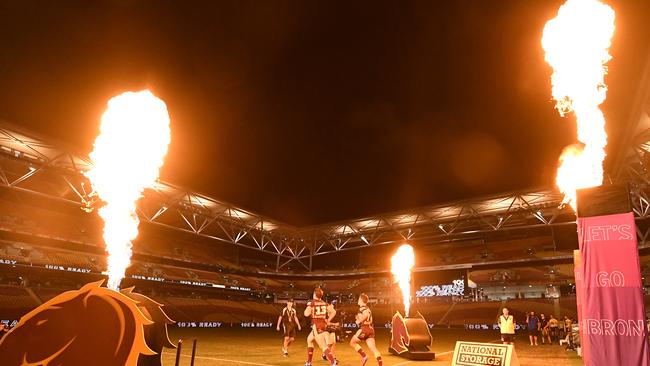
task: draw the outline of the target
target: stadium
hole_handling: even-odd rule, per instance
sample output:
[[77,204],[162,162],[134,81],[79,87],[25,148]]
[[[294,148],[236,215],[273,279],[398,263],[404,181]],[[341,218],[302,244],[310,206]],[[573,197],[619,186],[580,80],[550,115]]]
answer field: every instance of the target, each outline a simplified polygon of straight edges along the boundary
[[[389,259],[396,246],[406,241],[415,244],[419,264],[414,273],[414,288],[419,289],[413,308],[426,318],[431,328],[438,360],[452,349],[456,337],[473,340],[499,339],[492,325],[503,306],[508,306],[522,322],[528,309],[560,317],[576,315],[572,249],[577,248],[576,220],[569,208],[559,208],[563,196],[551,190],[521,192],[445,204],[308,228],[295,228],[159,181],[140,201],[141,233],[134,247],[133,260],[121,287],[135,286],[137,290],[164,305],[165,311],[177,324],[169,330],[173,339],[198,338],[197,364],[295,364],[281,358],[279,337],[274,329],[286,299],[294,298],[299,308],[309,300],[314,286],[321,286],[349,317],[347,321],[353,330],[357,294],[366,293],[375,301],[373,311],[376,327],[388,326],[395,311],[402,311],[402,299],[389,271]],[[2,141],[3,207],[2,228],[2,321],[12,324],[33,308],[61,293],[101,279],[106,263],[99,218],[82,211],[84,179],[78,172],[90,163],[85,159],[68,153],[35,137],[3,126]],[[247,358],[240,353],[251,336],[249,327],[262,346]],[[224,350],[217,345],[223,337],[233,342]],[[640,248],[642,269],[650,258]],[[566,351],[558,346],[554,357],[564,358]],[[267,353],[278,355],[275,361],[263,361]],[[169,351],[164,361],[174,362],[175,352]],[[353,352],[339,358],[355,360]],[[383,347],[388,348],[386,331]],[[634,201],[645,202],[644,195]],[[458,279],[462,285],[451,286]]]
[[[366,294],[377,345],[385,365],[467,365],[457,360],[457,341],[499,345],[504,341],[498,322],[504,308],[514,317],[514,348],[520,365],[582,365],[587,335],[604,334],[624,340],[642,335],[648,357],[646,317],[650,296],[645,284],[650,282],[650,200],[648,164],[650,131],[650,58],[645,56],[619,109],[617,133],[611,137],[601,182],[577,191],[577,209],[566,201],[567,195],[550,182],[543,186],[497,191],[357,217],[304,225],[291,224],[175,183],[174,176],[157,177],[140,189],[131,214],[137,232],[122,275],[112,287],[114,259],[107,252],[108,220],[102,212],[110,200],[103,196],[94,169],[102,164],[98,148],[93,154],[14,120],[0,122],[0,321],[6,327],[0,337],[0,362],[22,344],[30,344],[15,364],[110,365],[91,359],[94,343],[110,343],[110,330],[103,332],[98,324],[88,336],[94,342],[82,343],[83,336],[69,324],[86,315],[76,311],[60,316],[76,299],[68,299],[64,306],[56,303],[68,291],[93,291],[92,286],[128,295],[148,320],[143,323],[148,346],[161,356],[156,365],[232,365],[283,366],[305,364],[305,340],[314,330],[304,310],[314,306],[316,288],[323,291],[322,301],[335,308],[340,325],[335,332],[334,364],[353,365],[360,363],[357,349],[348,345],[365,323],[359,322],[360,296]],[[601,287],[620,287],[641,293],[644,319],[598,319],[598,324],[582,322],[590,307],[582,308],[581,285],[576,283],[576,273],[589,266],[578,222],[585,218],[625,213],[631,214],[636,241],[631,263],[638,263],[639,285],[630,285],[635,279],[616,271],[597,276]],[[139,168],[125,167],[131,161],[144,161],[150,137],[137,138],[144,147],[117,154],[121,140],[110,153],[127,156],[119,168],[130,174],[110,175],[110,186],[127,187]],[[286,350],[280,325],[288,301],[292,302],[299,325],[294,342]],[[405,286],[395,272],[394,254],[405,244],[412,246],[414,255]],[[531,312],[558,320],[559,327],[546,329],[529,342]],[[43,361],[75,347],[86,348],[85,363]],[[66,345],[36,363],[29,362],[30,352],[60,342]],[[315,346],[312,364],[330,365],[324,351]],[[36,308],[59,313],[30,326],[28,320],[39,316]],[[395,351],[396,336],[412,338],[402,341],[407,353]],[[10,337],[29,325],[29,335],[16,341]],[[129,360],[126,364],[155,365],[157,361]],[[95,314],[81,322],[89,326],[100,321]],[[402,320],[405,334],[396,334],[396,319]],[[596,341],[591,340],[590,358],[597,359]],[[429,360],[419,361],[406,355],[430,354]],[[124,314],[115,317],[128,329],[129,318]],[[424,348],[412,345],[422,337]],[[413,319],[425,325],[416,330]],[[148,331],[150,323],[163,327]],[[151,344],[156,337],[160,352]],[[271,195],[273,184],[264,184]],[[142,336],[136,324],[135,337]],[[371,355],[368,365],[377,364]]]

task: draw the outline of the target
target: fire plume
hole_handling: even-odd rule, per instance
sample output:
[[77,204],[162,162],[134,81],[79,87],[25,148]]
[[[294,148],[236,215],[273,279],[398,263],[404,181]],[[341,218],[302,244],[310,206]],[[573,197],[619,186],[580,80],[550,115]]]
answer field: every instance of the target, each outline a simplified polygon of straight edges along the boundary
[[409,316],[410,305],[411,281],[412,269],[415,263],[415,258],[412,246],[404,244],[398,248],[398,249],[391,259],[391,271],[395,278],[401,291],[405,309],[405,317]]
[[556,108],[562,117],[574,111],[577,125],[577,137],[580,143],[567,147],[560,157],[556,183],[565,196],[564,201],[576,209],[576,190],[601,185],[603,180],[603,164],[606,154],[605,149],[607,142],[604,114],[599,107],[606,99],[607,88],[604,78],[607,72],[606,64],[611,58],[609,50],[615,27],[615,13],[611,7],[597,0],[569,0],[560,7],[557,16],[546,23],[541,43],[545,53],[545,60],[553,68],[552,81],[552,95],[556,103]]
[[126,92],[109,100],[107,108],[101,118],[100,133],[94,143],[94,149],[90,155],[94,167],[85,173],[92,185],[94,193],[105,203],[98,212],[104,223],[103,237],[108,255],[108,287],[117,290],[130,262],[132,242],[137,236],[139,222],[136,211],[136,204],[142,195],[143,190],[156,182],[170,142],[170,120],[165,103],[147,90],[137,92]]

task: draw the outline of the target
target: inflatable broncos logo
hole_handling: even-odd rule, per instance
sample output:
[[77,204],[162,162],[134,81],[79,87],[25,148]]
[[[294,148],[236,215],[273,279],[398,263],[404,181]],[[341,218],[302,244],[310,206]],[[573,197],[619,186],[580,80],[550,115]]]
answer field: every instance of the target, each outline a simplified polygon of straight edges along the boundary
[[122,293],[136,302],[139,309],[152,324],[144,326],[144,336],[148,347],[156,353],[152,355],[144,354],[140,354],[138,359],[137,366],[162,366],[162,353],[163,347],[168,348],[177,348],[169,339],[167,326],[175,323],[162,309],[163,305],[154,301],[148,297],[131,291],[135,288],[131,287],[120,291]]
[[400,354],[408,351],[408,347],[410,343],[410,337],[406,325],[405,320],[398,311],[393,317],[392,321],[391,340],[391,348],[395,353]]
[[435,354],[429,350],[432,344],[432,337],[427,322],[419,312],[417,317],[404,318],[398,311],[393,317],[391,331],[391,341],[389,349],[390,353],[413,360],[431,360],[435,358]]
[[[0,340],[0,363],[4,366],[52,366],[83,365],[106,366],[143,364],[141,356],[152,356],[156,355],[145,339],[145,329],[153,330],[154,321],[146,316],[158,317],[159,303],[140,304],[143,299],[127,290],[126,294],[114,291],[100,286],[102,281],[87,284],[78,290],[64,292],[38,307],[21,318],[17,325]],[[165,346],[169,346],[168,342],[160,341]],[[166,329],[163,337],[167,338]],[[144,311],[152,308],[151,312]]]

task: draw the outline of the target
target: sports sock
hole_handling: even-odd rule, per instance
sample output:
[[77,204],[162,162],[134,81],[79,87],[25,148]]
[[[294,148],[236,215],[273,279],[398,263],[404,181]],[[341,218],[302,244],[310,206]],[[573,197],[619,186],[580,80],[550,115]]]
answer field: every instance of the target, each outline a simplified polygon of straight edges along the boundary
[[366,355],[366,354],[363,349],[359,346],[359,349],[358,347],[357,351],[360,355],[362,358],[367,356]]
[[310,363],[311,363],[313,359],[313,355],[314,349],[313,347],[308,347],[307,350],[307,362]]
[[324,354],[330,363],[330,364],[334,363],[334,358],[329,348],[328,348],[324,350]]
[[377,356],[379,357],[376,357],[378,365],[381,366],[383,366],[383,361],[381,356]]

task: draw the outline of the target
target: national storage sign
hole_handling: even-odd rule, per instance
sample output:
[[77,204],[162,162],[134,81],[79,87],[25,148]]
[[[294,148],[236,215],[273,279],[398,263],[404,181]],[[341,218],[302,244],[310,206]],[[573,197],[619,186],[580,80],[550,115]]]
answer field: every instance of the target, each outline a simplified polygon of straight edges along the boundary
[[519,366],[519,364],[513,345],[508,345],[484,343],[457,341],[452,362],[452,366]]

